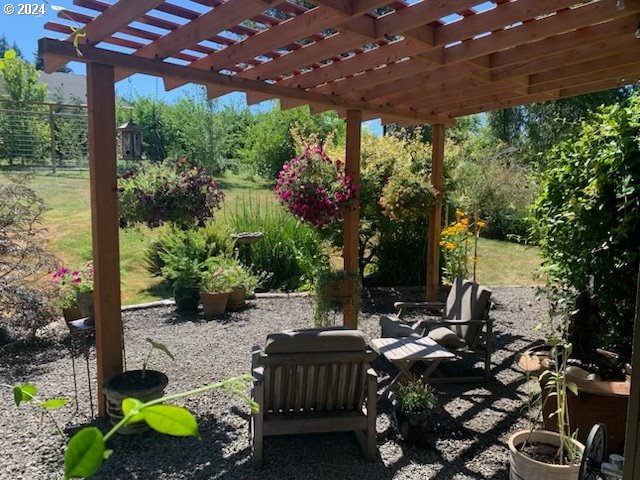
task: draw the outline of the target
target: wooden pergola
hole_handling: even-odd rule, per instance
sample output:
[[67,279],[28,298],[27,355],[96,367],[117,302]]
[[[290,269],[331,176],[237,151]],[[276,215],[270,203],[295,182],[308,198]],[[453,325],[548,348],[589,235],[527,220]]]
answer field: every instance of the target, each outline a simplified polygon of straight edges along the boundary
[[[346,169],[358,183],[361,121],[376,118],[403,125],[428,124],[433,125],[432,184],[442,192],[445,127],[461,116],[583,94],[634,83],[640,80],[640,0],[495,0],[487,2],[480,0],[317,0],[294,3],[284,0],[191,0],[180,5],[162,0],[124,0],[108,3],[101,0],[73,0],[80,11],[69,9],[58,12],[60,22],[47,22],[46,29],[65,34],[65,40],[41,39],[39,45],[48,73],[73,60],[87,63],[93,249],[96,299],[96,339],[100,412],[104,415],[103,380],[122,371],[120,293],[114,83],[137,72],[161,77],[167,90],[189,83],[204,84],[211,99],[234,91],[246,92],[249,105],[273,98],[279,99],[281,108],[309,105],[313,113],[334,109],[347,121]],[[358,271],[358,239],[359,205],[354,205],[344,219],[344,270]],[[439,281],[439,248],[429,248],[427,263],[427,299],[435,299]],[[640,375],[633,384],[628,444],[637,445]],[[439,244],[442,201],[431,207],[428,237],[430,247]],[[631,480],[640,469],[629,455],[624,479]],[[346,306],[344,324],[355,327],[355,310]]]

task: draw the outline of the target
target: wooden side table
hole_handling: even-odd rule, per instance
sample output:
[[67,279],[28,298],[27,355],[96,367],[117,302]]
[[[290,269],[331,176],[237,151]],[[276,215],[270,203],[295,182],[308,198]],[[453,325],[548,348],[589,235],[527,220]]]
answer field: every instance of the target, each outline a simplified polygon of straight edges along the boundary
[[420,377],[420,380],[426,383],[439,364],[443,361],[456,358],[456,355],[452,353],[428,337],[419,338],[407,337],[401,338],[379,338],[371,340],[370,345],[378,354],[383,356],[393,364],[398,369],[398,373],[380,395],[379,399],[398,381],[403,378],[409,381],[413,381],[417,380],[410,369],[416,362],[424,362],[428,364],[427,368]]

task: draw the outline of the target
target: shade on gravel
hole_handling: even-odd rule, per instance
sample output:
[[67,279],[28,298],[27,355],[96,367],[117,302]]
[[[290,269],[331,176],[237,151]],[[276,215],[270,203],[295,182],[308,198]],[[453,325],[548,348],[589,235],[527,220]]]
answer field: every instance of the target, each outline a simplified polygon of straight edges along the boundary
[[[536,338],[533,328],[546,309],[546,303],[536,298],[534,289],[529,287],[493,288],[496,352],[493,358],[494,379],[490,383],[437,385],[441,407],[440,426],[420,448],[405,444],[395,435],[385,403],[380,405],[377,420],[378,461],[367,464],[361,456],[354,435],[336,434],[274,437],[265,439],[265,467],[259,471],[252,469],[248,436],[248,408],[238,399],[224,392],[214,392],[180,402],[194,413],[200,424],[201,439],[169,437],[152,432],[139,436],[115,436],[109,446],[115,451],[95,478],[104,479],[213,479],[217,478],[312,479],[420,479],[447,480],[508,478],[508,454],[506,443],[509,433],[526,426],[522,410],[525,394],[519,373],[512,368],[516,355]],[[175,362],[157,352],[151,359],[150,367],[166,372],[170,380],[167,394],[249,372],[251,346],[262,343],[269,332],[309,326],[311,321],[311,299],[303,297],[256,299],[248,309],[211,321],[177,314],[173,307],[161,307],[124,313],[127,364],[129,368],[139,368],[146,349],[146,336],[165,343],[176,356]],[[32,406],[14,408],[11,392],[4,388],[0,394],[0,479],[31,479],[44,480],[61,478],[64,442],[47,420],[41,418]],[[45,398],[62,396],[73,397],[73,379],[68,349],[62,343],[42,343],[31,347],[11,348],[0,351],[0,384],[33,383]],[[73,402],[53,414],[68,436],[90,423],[86,373],[80,369],[78,376],[80,393],[78,413]],[[389,311],[402,294],[387,291],[370,294],[360,318],[360,327],[370,339],[379,336],[378,316]],[[393,372],[387,363],[376,361],[382,378]],[[92,423],[106,431],[108,423],[98,420]],[[448,372],[464,367],[451,363]],[[91,353],[91,366],[95,374],[95,355]],[[84,360],[81,356],[75,364],[84,368]],[[411,299],[409,292],[403,292],[402,299]]]

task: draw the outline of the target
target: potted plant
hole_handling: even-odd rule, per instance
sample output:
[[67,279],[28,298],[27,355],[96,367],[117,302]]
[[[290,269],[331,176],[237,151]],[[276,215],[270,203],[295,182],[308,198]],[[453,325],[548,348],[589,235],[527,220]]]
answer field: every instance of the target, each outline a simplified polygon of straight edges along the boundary
[[191,251],[188,244],[179,244],[172,252],[158,252],[164,264],[162,268],[162,275],[169,283],[173,290],[174,297],[178,310],[187,311],[197,311],[200,299],[199,290],[203,274],[206,269],[206,265],[195,255]]
[[[584,442],[592,426],[601,422],[607,426],[608,446],[611,452],[623,453],[626,430],[626,416],[619,413],[627,411],[630,388],[631,366],[618,355],[598,348],[598,333],[602,330],[597,299],[587,289],[576,295],[575,306],[570,313],[567,335],[572,347],[571,353],[567,361],[566,375],[569,380],[577,385],[579,395],[568,397],[568,410],[573,426],[577,428],[579,441]],[[529,374],[539,377],[541,385],[544,381],[543,372],[549,369],[552,362],[548,349],[543,346],[524,353],[518,363],[520,368]],[[546,429],[552,430],[556,427],[549,418],[553,408],[549,402],[545,405],[544,420]],[[569,293],[567,298],[572,302],[574,295]],[[549,293],[559,295],[558,291]]]
[[547,341],[550,359],[549,368],[540,375],[542,393],[529,395],[529,413],[538,408],[542,415],[549,403],[551,413],[547,417],[555,423],[554,431],[533,428],[514,433],[509,440],[511,478],[526,480],[578,480],[580,461],[585,446],[576,440],[575,434],[571,434],[568,411],[568,399],[570,394],[578,394],[577,385],[569,380],[567,374],[567,362],[572,350],[572,345],[566,340],[568,323],[564,314],[560,313],[562,319],[558,335],[553,335],[554,325],[554,318],[558,316],[558,303],[552,303],[549,326],[551,335]]
[[237,286],[236,281],[237,275],[233,272],[240,266],[232,259],[220,256],[218,257],[213,257],[206,262],[206,269],[202,276],[202,280],[200,290],[200,300],[203,307],[204,315],[208,317],[220,315],[224,313],[232,290]]
[[431,387],[418,380],[410,382],[407,382],[400,385],[396,393],[392,395],[392,417],[398,431],[404,440],[411,444],[417,444],[422,440],[429,425],[432,412],[436,404],[436,395]]
[[247,267],[237,264],[229,269],[230,282],[232,283],[232,289],[228,299],[227,308],[229,310],[239,310],[243,308],[245,304],[245,300],[248,296],[252,296],[258,284],[258,277],[251,272]]
[[317,273],[315,277],[314,288],[314,312],[313,317],[315,326],[327,326],[329,321],[328,316],[329,312],[335,304],[342,305],[355,301],[356,306],[356,311],[359,311],[361,284],[359,275],[342,271],[336,271],[324,270]]
[[80,318],[87,317],[87,323],[91,324],[94,320],[93,283],[93,268],[91,262],[82,269],[75,269],[64,266],[55,271],[52,275],[52,282],[53,286],[57,291],[58,303],[62,310],[65,321],[69,322]]
[[[104,383],[104,390],[107,401],[107,409],[112,425],[118,424],[124,416],[122,409],[122,401],[126,398],[134,398],[144,403],[162,397],[169,380],[164,373],[146,368],[154,350],[160,350],[174,361],[174,356],[165,345],[149,338],[145,339],[150,344],[148,352],[143,361],[141,369],[128,371],[113,376]],[[149,429],[145,421],[129,423],[118,431],[125,434],[139,433]]]

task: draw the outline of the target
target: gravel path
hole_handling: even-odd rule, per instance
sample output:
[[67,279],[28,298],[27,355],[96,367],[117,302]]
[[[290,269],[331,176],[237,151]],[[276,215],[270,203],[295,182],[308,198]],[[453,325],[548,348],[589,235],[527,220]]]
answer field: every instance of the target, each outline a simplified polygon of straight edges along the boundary
[[[443,412],[443,428],[429,439],[427,449],[408,446],[396,437],[383,404],[377,419],[379,460],[366,464],[351,433],[267,438],[265,442],[265,468],[255,472],[251,466],[247,424],[248,410],[240,401],[224,393],[217,392],[185,400],[182,404],[197,414],[202,440],[164,436],[154,432],[141,436],[116,436],[110,444],[114,451],[96,479],[211,479],[215,478],[316,479],[418,479],[447,480],[508,478],[508,457],[506,443],[509,433],[525,425],[522,418],[523,393],[519,375],[512,367],[516,353],[524,349],[535,337],[533,327],[546,309],[531,287],[494,288],[496,344],[494,363],[494,380],[485,384],[437,385]],[[257,299],[250,308],[217,321],[206,321],[199,317],[188,318],[177,316],[173,308],[163,307],[124,313],[128,368],[138,368],[145,349],[145,336],[167,344],[177,358],[175,362],[155,353],[150,366],[166,372],[170,380],[168,394],[249,371],[251,345],[263,343],[267,333],[310,325],[312,301],[304,297]],[[0,390],[0,479],[57,479],[61,477],[64,442],[31,406],[15,410],[9,390]],[[69,351],[58,343],[0,351],[0,384],[28,382],[37,385],[43,398],[74,395]],[[54,413],[66,433],[70,435],[90,421],[86,380],[86,374],[79,372],[80,406],[78,414],[73,403]],[[365,302],[359,325],[369,338],[379,336],[378,317],[388,311],[401,294],[376,294]],[[95,421],[100,428],[107,428],[106,422]],[[82,356],[76,364],[85,367]],[[406,291],[402,298],[411,299]]]

